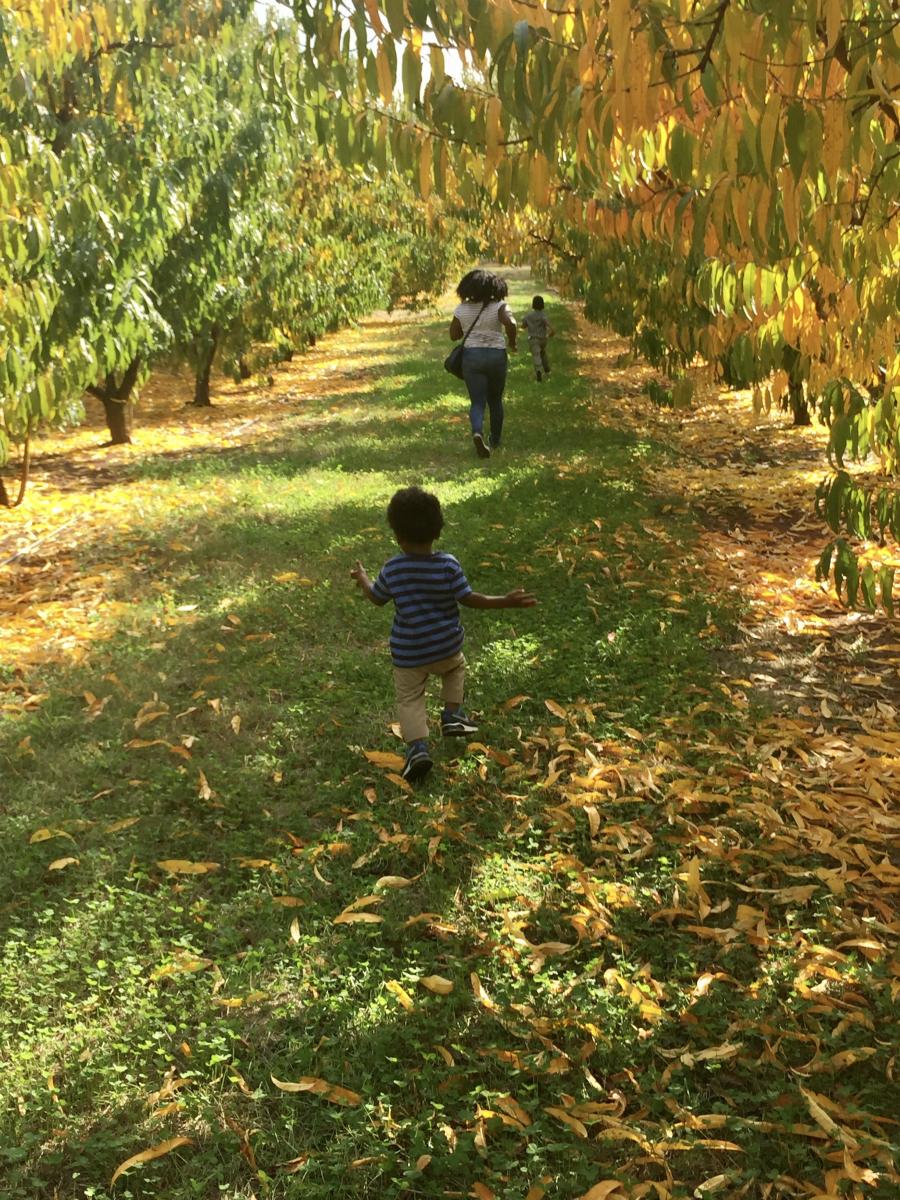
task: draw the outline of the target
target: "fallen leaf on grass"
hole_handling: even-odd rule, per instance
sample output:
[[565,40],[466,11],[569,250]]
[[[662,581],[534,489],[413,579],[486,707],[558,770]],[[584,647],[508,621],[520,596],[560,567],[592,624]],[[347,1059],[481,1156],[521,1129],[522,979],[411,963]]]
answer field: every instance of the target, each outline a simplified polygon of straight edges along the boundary
[[283,907],[299,907],[304,905],[305,901],[298,897],[287,895],[271,896],[273,903],[277,904]]
[[292,1159],[276,1164],[277,1168],[288,1174],[297,1173],[304,1167],[309,1160],[309,1154],[302,1154]]
[[298,572],[292,571],[286,571],[273,576],[273,581],[279,583],[286,583],[300,578]]
[[174,859],[176,860],[159,860],[156,865],[167,872],[174,874],[204,874],[219,870],[221,864],[214,862],[205,862]]
[[65,838],[74,842],[75,840],[72,835],[62,829],[43,827],[34,832],[29,839],[29,844],[34,844],[60,837]]
[[184,973],[193,973],[207,969],[213,965],[212,960],[184,955],[175,959],[159,968],[152,973],[151,978],[155,980],[165,978]]
[[530,1116],[527,1112],[511,1095],[507,1095],[496,1100],[496,1107],[515,1119],[518,1123],[524,1127],[530,1126],[532,1122]]
[[415,1167],[419,1170],[423,1170],[431,1163],[433,1155],[428,1154],[422,1154],[416,1161]]
[[504,702],[501,707],[506,711],[510,711],[518,706],[527,700],[531,699],[530,695],[522,694],[514,696]]
[[110,1180],[110,1188],[114,1185],[118,1178],[133,1166],[150,1161],[164,1155],[181,1146],[193,1144],[193,1139],[182,1137],[177,1137],[163,1142],[151,1148],[132,1156],[117,1167]]
[[406,1011],[413,1011],[415,1008],[415,1004],[412,998],[409,994],[398,981],[390,980],[385,985],[386,989],[391,992]]
[[402,756],[389,752],[366,750],[364,754],[367,760],[374,765],[385,769],[396,770],[402,770],[404,763],[404,759]]
[[606,1180],[593,1185],[590,1189],[579,1198],[579,1200],[604,1200],[617,1190],[621,1190],[622,1184],[616,1180]]
[[545,707],[554,715],[563,720],[567,720],[567,712],[563,707],[553,700],[545,700],[544,703]]
[[75,857],[69,856],[57,859],[51,862],[48,866],[47,870],[61,870],[70,865],[77,864],[81,861]]
[[271,1075],[272,1083],[281,1090],[289,1093],[312,1092],[331,1102],[351,1106],[358,1105],[362,1100],[362,1095],[340,1085],[333,1084],[319,1077],[302,1077],[296,1082],[283,1082]]
[[237,714],[232,717],[230,724],[233,731],[236,735],[240,733],[241,727],[241,716]]
[[838,1138],[849,1148],[857,1148],[858,1142],[850,1131],[842,1127],[829,1116],[820,1102],[827,1099],[800,1086],[800,1092],[804,1097],[813,1120],[827,1133]]
[[477,973],[473,972],[470,975],[470,980],[473,991],[476,997],[483,1006],[492,1010],[496,1010],[497,1006],[482,985]]
[[140,820],[140,816],[132,816],[112,823],[104,828],[104,833],[113,833],[127,828],[135,824]]
[[385,777],[387,779],[394,783],[403,790],[411,794],[413,793],[413,789],[410,783],[395,772],[388,772]]
[[333,924],[368,923],[379,923],[384,920],[380,915],[367,912],[358,912],[344,911],[333,919]]
[[543,1110],[574,1130],[582,1138],[587,1139],[589,1135],[586,1126],[576,1118],[572,1116],[563,1109],[555,1106],[546,1106]]
[[493,1190],[483,1183],[478,1182],[473,1185],[469,1195],[475,1198],[475,1200],[495,1200],[495,1194]]
[[454,985],[452,981],[438,975],[431,975],[419,979],[419,984],[434,993],[444,995],[449,994],[453,989]]
[[199,769],[198,778],[198,795],[201,800],[207,801],[212,798],[213,792],[203,771]]
[[374,885],[375,889],[381,888],[396,889],[401,889],[411,886],[413,880],[400,876],[389,875],[380,877]]

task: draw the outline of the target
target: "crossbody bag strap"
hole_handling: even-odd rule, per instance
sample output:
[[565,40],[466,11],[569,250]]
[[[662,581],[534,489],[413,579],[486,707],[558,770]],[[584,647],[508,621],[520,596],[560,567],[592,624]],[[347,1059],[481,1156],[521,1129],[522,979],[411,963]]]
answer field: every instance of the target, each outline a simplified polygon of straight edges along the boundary
[[459,344],[463,347],[469,335],[474,328],[487,306],[488,302],[486,300],[483,304],[481,309],[464,335],[461,343]]

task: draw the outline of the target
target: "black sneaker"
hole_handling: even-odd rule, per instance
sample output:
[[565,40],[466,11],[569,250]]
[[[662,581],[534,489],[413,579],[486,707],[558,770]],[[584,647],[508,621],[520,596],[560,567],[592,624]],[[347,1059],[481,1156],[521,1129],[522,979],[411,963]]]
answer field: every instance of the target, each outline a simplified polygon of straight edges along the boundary
[[418,742],[410,745],[401,774],[402,778],[411,782],[415,782],[425,777],[432,769],[433,763],[428,750],[427,744],[423,742]]
[[443,736],[466,736],[478,732],[478,724],[466,716],[462,709],[455,711],[443,711],[441,721],[441,729]]
[[536,378],[537,382],[542,382],[542,372],[537,370],[536,374]]
[[480,458],[489,458],[491,454],[491,450],[485,442],[481,433],[474,433],[473,440],[476,452]]

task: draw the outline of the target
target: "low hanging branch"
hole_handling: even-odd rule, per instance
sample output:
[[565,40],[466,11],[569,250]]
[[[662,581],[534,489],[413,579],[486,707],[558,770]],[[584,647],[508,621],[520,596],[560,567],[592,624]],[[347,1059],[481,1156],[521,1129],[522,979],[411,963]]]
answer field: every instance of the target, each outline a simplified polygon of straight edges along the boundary
[[30,430],[24,441],[22,462],[19,475],[17,496],[15,500],[11,500],[1,476],[0,478],[0,506],[10,510],[22,504],[25,494],[29,477],[30,463]]

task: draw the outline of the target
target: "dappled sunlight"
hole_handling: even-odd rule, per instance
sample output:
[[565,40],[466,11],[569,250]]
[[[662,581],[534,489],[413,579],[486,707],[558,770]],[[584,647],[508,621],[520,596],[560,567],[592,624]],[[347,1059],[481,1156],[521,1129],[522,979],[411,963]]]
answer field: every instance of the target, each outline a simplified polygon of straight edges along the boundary
[[[890,1104],[885,1100],[898,871],[888,856],[900,778],[892,643],[880,650],[873,619],[844,614],[808,574],[819,526],[803,506],[815,460],[789,439],[767,467],[744,454],[723,406],[718,436],[704,447],[682,413],[661,413],[633,393],[640,382],[619,341],[584,326],[576,338],[563,311],[558,393],[511,376],[508,450],[483,464],[471,453],[462,392],[434,378],[444,331],[421,318],[375,318],[364,376],[259,420],[220,451],[161,425],[156,442],[127,449],[90,488],[42,484],[24,515],[23,554],[5,567],[0,651],[18,664],[0,683],[13,795],[5,811],[12,866],[7,883],[3,969],[22,1000],[4,1014],[18,1048],[12,1076],[23,1130],[56,1130],[26,1148],[30,1169],[55,1183],[82,1152],[99,1178],[139,1146],[181,1133],[243,1172],[251,1154],[269,1176],[322,1194],[383,1195],[387,1179],[452,1193],[490,1168],[525,1196],[538,1158],[572,1191],[595,1166],[630,1180],[632,1195],[688,1194],[741,1168],[795,1181],[819,1179],[829,1155],[892,1181]],[[534,589],[539,606],[516,613],[465,613],[469,711],[481,727],[468,741],[434,738],[435,770],[420,790],[404,780],[385,646],[390,614],[359,601],[347,576],[356,557],[373,570],[396,550],[383,510],[393,488],[414,480],[439,491],[447,522],[439,546],[457,555],[478,590]],[[396,324],[411,341],[388,373],[376,363]],[[162,1195],[178,1168],[172,1158],[140,1184]],[[320,349],[275,373],[308,370]],[[342,346],[367,347],[365,323]]]

